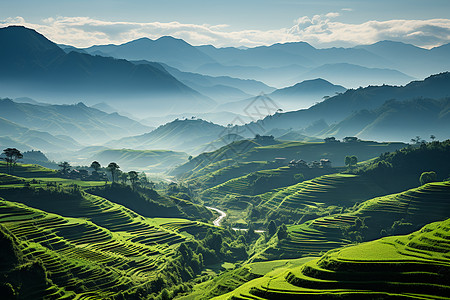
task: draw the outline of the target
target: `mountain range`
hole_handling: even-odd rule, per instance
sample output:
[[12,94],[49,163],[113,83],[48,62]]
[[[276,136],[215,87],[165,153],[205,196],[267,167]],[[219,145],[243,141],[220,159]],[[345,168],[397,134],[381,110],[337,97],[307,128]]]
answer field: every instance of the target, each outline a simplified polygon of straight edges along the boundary
[[387,85],[377,86],[369,86],[365,88],[354,89],[350,89],[343,93],[329,98],[307,109],[283,113],[276,113],[256,122],[247,125],[243,128],[252,133],[262,133],[267,132],[275,128],[282,129],[303,129],[320,120],[330,124],[339,123],[349,116],[362,110],[374,110],[380,107],[387,101],[394,99],[398,101],[402,101],[425,98],[438,99],[449,97],[450,93],[450,72],[446,72],[433,75],[422,81],[413,81],[404,86],[391,86]]
[[[117,113],[107,113],[94,108],[88,107],[81,102],[73,105],[39,105],[28,103],[17,103],[10,99],[0,99],[0,117],[24,127],[35,130],[47,132],[53,135],[60,135],[69,136],[81,143],[90,144],[96,144],[108,141],[112,139],[151,131],[151,127],[143,125],[138,122],[122,116]],[[72,140],[72,144],[66,146],[74,146],[78,143]]]
[[32,29],[18,26],[12,26],[0,29],[0,44],[5,45],[0,48],[0,66],[11,71],[0,74],[0,87],[5,96],[19,97],[26,95],[37,98],[43,98],[49,101],[57,102],[72,103],[80,100],[97,103],[103,101],[112,103],[119,108],[127,108],[128,110],[140,112],[144,109],[149,113],[174,112],[181,112],[187,109],[202,110],[214,106],[215,102],[211,99],[186,86],[167,72],[149,65],[137,64],[121,59],[91,55],[74,51],[66,53],[54,43]]
[[[357,46],[352,48],[332,48],[318,49],[305,42],[295,42],[248,48],[237,48],[231,47],[219,48],[209,45],[193,46],[182,40],[169,37],[163,37],[156,40],[140,39],[119,45],[102,45],[76,50],[93,54],[136,60],[158,61],[185,71],[200,73],[215,76],[221,76],[225,75],[245,79],[255,79],[277,87],[285,87],[301,81],[320,77],[345,86],[353,88],[370,84],[405,84],[415,78],[424,78],[430,74],[445,71],[450,67],[450,61],[449,57],[450,47],[444,45],[430,50],[399,42],[383,41],[370,45]],[[366,75],[375,76],[374,81],[365,80]]]

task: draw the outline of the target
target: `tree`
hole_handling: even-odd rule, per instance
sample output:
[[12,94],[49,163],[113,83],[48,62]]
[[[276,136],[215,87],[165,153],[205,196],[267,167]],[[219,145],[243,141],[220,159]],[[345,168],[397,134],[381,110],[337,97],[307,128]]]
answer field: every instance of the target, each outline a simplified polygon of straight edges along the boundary
[[7,148],[3,150],[3,154],[5,155],[5,158],[3,158],[6,162],[7,167],[7,171],[8,173],[12,173],[14,167],[15,167],[17,160],[21,159],[23,158],[23,154],[17,149],[15,148]]
[[274,221],[275,220],[271,220],[268,226],[268,230],[269,236],[273,236],[276,233],[277,229],[276,225]]
[[434,182],[437,180],[437,174],[433,171],[429,171],[431,172],[423,172],[420,176],[419,180],[422,186],[423,185],[427,183]]
[[436,136],[434,135],[430,135],[430,138],[433,142],[436,138]]
[[93,161],[90,166],[90,168],[94,169],[97,173],[98,171],[101,167],[100,163],[96,161]]
[[135,187],[136,184],[138,180],[139,176],[139,174],[135,171],[129,171],[128,173],[128,177],[133,187]]
[[354,155],[350,156],[346,156],[345,159],[345,165],[346,165],[350,168],[354,167],[358,162],[358,160],[356,156]]
[[278,239],[280,240],[288,238],[288,233],[287,228],[285,224],[283,224],[278,228],[277,235]]
[[118,177],[119,177],[122,183],[126,183],[128,179],[128,173],[124,172],[121,172],[119,169],[118,173],[119,173]]
[[63,175],[67,175],[71,167],[71,166],[67,161],[63,161],[65,162],[61,162],[58,166],[61,168],[61,172]]
[[107,167],[111,174],[112,182],[115,182],[117,179],[118,172],[120,168],[120,167],[117,163],[113,162],[110,162]]

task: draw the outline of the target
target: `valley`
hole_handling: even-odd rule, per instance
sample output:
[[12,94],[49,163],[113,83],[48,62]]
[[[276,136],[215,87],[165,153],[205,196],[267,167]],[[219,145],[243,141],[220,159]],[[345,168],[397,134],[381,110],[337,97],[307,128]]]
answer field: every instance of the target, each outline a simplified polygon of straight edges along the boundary
[[[121,0],[98,6],[101,1],[92,0],[89,8],[83,1],[70,8],[64,0],[55,7],[43,2],[41,8],[27,0],[32,18],[13,17],[0,2],[0,199],[0,299],[128,300],[291,299],[448,299],[450,290],[450,53],[447,18],[431,7],[413,10],[417,16],[429,10],[434,19],[414,20],[388,19],[401,12],[394,2],[379,12],[380,3],[361,3],[347,8],[336,2],[324,1],[324,5],[302,1],[266,1],[250,8],[248,2],[217,4],[211,12],[211,4],[179,1],[167,16],[167,3],[125,2]],[[289,21],[294,11],[312,8],[319,13],[296,18],[290,28],[273,29],[282,14]],[[240,19],[259,25],[242,31]],[[7,8],[24,11],[11,1]],[[360,19],[344,20],[357,12]],[[324,7],[336,7],[336,12],[323,11]],[[413,18],[404,8],[401,16]],[[133,11],[128,20],[122,16]]]

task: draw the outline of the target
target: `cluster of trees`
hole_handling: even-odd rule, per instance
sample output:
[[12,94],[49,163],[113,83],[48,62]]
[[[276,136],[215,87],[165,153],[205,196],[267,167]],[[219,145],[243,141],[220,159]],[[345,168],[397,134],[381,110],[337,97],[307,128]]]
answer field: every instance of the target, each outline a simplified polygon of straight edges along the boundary
[[345,159],[345,165],[350,169],[354,168],[357,164],[358,162],[358,158],[354,155],[350,156],[346,156]]
[[[90,176],[88,170],[82,169],[77,170],[73,169],[71,170],[72,166],[66,161],[57,164],[60,168],[60,172],[63,176],[73,178],[78,178],[82,180],[103,180],[107,181],[108,179],[105,173],[101,172],[102,166],[98,161],[93,161],[89,167],[94,170]],[[126,183],[128,181],[131,183],[132,187],[136,187],[139,184],[150,184],[147,179],[144,172],[140,174],[135,171],[123,172],[120,170],[120,166],[115,162],[111,162],[103,169],[110,174],[111,180],[113,183],[121,181],[122,183]]]

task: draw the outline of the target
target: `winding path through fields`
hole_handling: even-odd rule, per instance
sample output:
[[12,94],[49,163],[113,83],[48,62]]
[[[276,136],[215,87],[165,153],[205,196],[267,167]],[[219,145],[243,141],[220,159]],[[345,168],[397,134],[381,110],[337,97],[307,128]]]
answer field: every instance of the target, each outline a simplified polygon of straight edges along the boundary
[[207,208],[214,211],[218,212],[221,215],[213,221],[214,226],[221,226],[221,224],[220,224],[222,221],[227,215],[225,212],[220,210],[216,208],[205,206]]
[[[214,226],[221,226],[221,224],[220,224],[222,221],[227,215],[225,212],[216,208],[205,206],[207,208],[214,211],[218,212],[221,215],[213,221]],[[249,229],[231,228],[235,231],[246,231]],[[266,231],[264,230],[254,230],[255,233],[263,233]]]

